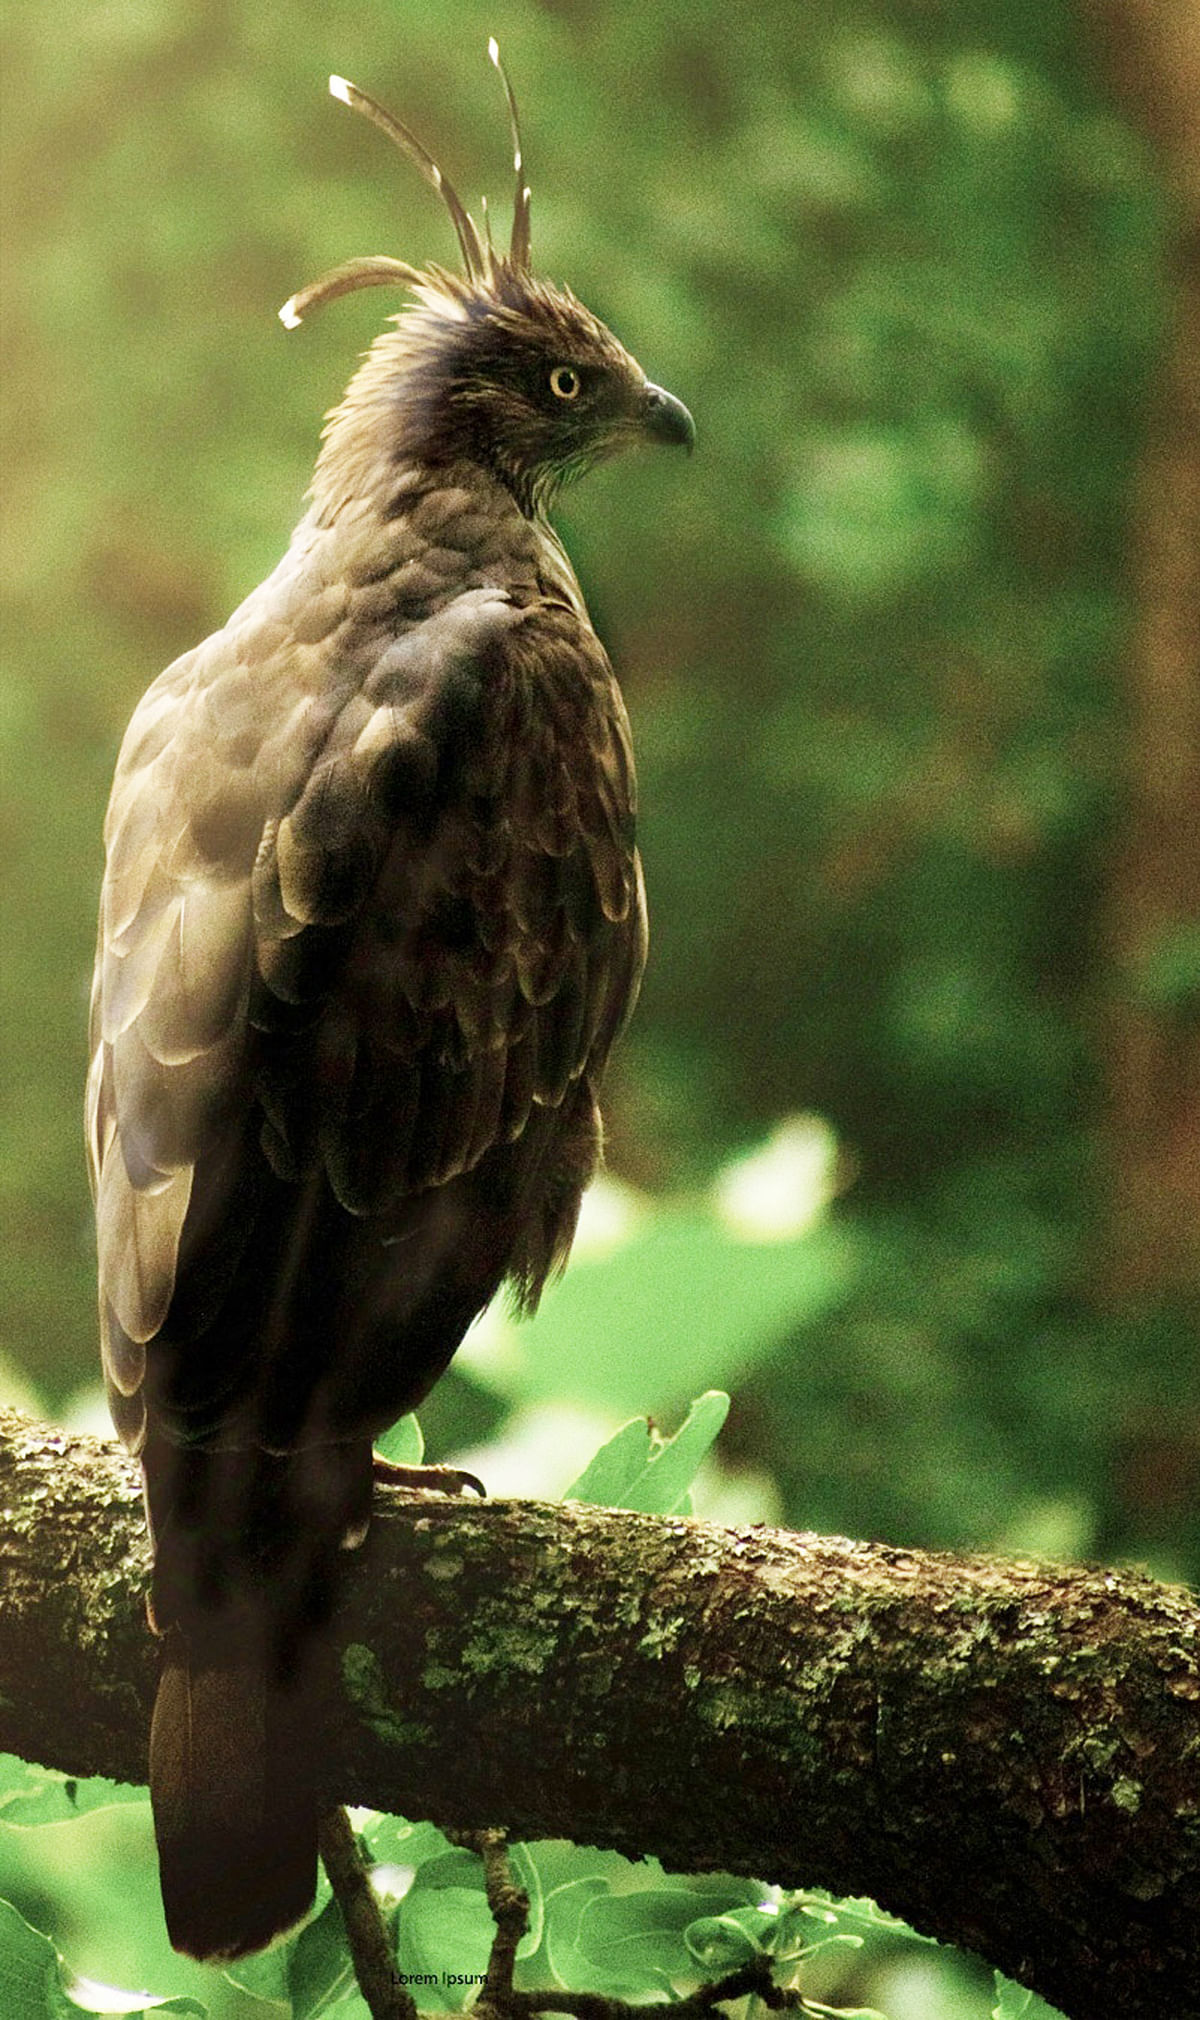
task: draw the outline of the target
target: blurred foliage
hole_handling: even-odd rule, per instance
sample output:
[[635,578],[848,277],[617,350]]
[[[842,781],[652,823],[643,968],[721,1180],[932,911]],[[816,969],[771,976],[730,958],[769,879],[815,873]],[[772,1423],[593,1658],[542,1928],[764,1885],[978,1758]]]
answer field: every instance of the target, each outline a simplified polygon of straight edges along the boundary
[[[1164,322],[1166,205],[1147,150],[1103,94],[1077,8],[1054,0],[852,0],[832,11],[769,0],[738,16],[713,0],[462,0],[451,37],[435,0],[298,0],[285,14],[223,0],[92,0],[64,25],[45,0],[7,9],[3,121],[6,545],[0,811],[3,1279],[0,1372],[6,1393],[48,1411],[83,1410],[94,1389],[92,1251],[79,1141],[85,1008],[105,794],[123,722],[154,673],[213,627],[274,562],[297,515],[320,423],[387,308],[363,295],[285,339],[274,310],[297,285],[355,252],[449,259],[447,223],[417,177],[323,94],[331,68],[356,77],[417,128],[468,195],[486,187],[503,216],[508,144],[485,38],[497,33],[523,102],[538,265],[574,286],[697,416],[697,457],[611,464],[567,500],[561,522],[635,718],[654,944],[641,1007],[610,1081],[611,1168],[625,1183],[615,1236],[584,1253],[522,1334],[490,1314],[427,1407],[436,1454],[490,1441],[489,1481],[560,1488],[631,1409],[674,1414],[709,1382],[730,1387],[735,1403],[700,1505],[904,1541],[1142,1557],[1168,1575],[1200,1567],[1200,1384],[1192,1312],[1097,1304],[1107,853],[1120,806],[1125,551],[1140,420]],[[729,1216],[735,1161],[796,1115],[819,1116],[838,1147],[805,1210]],[[1198,946],[1187,929],[1154,948],[1128,987],[1171,1016],[1195,1017]],[[915,1995],[921,2015],[984,2012]],[[776,1194],[809,1183],[773,1165]]]

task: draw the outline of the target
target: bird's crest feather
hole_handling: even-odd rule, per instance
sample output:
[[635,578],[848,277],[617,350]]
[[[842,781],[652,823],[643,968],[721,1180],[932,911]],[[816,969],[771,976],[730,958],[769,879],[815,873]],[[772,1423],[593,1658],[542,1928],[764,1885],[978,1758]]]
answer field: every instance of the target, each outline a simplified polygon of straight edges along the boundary
[[[495,39],[491,37],[487,52],[501,79],[508,107],[515,181],[513,222],[508,253],[497,252],[491,241],[490,219],[483,234],[433,156],[405,124],[350,81],[334,73],[329,80],[330,94],[377,125],[414,164],[445,205],[453,223],[463,259],[465,281],[470,289],[490,293],[496,291],[505,274],[529,275],[531,249],[530,190],[524,179],[523,151],[515,96]],[[421,288],[430,277],[408,263],[382,254],[347,261],[291,296],[278,313],[288,329],[296,327],[311,310],[358,288],[386,285]]]

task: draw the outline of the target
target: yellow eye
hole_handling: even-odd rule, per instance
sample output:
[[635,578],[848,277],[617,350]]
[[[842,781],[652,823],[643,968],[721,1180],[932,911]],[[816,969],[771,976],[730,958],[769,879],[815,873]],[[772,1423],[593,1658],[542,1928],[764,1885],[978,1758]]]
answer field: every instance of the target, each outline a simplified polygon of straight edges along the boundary
[[571,366],[560,364],[552,369],[549,376],[551,389],[558,398],[569,401],[577,397],[581,388],[580,374]]

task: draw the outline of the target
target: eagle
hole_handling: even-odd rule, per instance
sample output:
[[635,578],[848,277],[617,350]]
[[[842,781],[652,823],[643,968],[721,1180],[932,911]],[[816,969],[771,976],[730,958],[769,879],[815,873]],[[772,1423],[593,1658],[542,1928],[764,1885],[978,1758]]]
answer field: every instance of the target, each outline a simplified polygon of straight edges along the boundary
[[602,1142],[597,1088],[637,994],[647,946],[630,731],[620,691],[549,513],[561,485],[625,444],[693,445],[693,420],[569,290],[534,276],[517,107],[493,42],[489,51],[507,94],[516,176],[510,248],[498,251],[410,129],[341,77],[329,89],[388,133],[439,194],[455,225],[463,271],[376,256],[344,264],[285,303],[284,324],[359,286],[401,286],[409,299],[373,344],[326,424],[305,512],[280,563],[214,634],[168,666],[137,704],[121,747],[107,813],[85,1126],[97,1226],[102,1357],[114,1424],[142,1466],[154,1562],[148,1612],[162,1652],[148,1760],[165,1916],[173,1945],[199,1958],[230,1959],[260,1948],[306,1913],[314,1897],[327,1628],[346,1555],[370,1523],[376,1437],[423,1398],[502,1284],[526,1314],[566,1257]]

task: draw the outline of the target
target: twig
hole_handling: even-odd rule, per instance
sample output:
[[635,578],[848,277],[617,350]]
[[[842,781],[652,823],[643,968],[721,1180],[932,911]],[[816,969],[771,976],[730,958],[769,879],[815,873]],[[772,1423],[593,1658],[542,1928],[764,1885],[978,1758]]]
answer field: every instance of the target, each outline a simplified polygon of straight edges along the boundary
[[513,1981],[517,1949],[529,1926],[529,1898],[514,1881],[507,1851],[507,1839],[503,1830],[487,1829],[472,1834],[472,1843],[484,1862],[486,1897],[496,1930],[490,1953],[485,1986],[476,2006],[490,2008],[501,2013],[511,2011],[514,1994]]
[[[704,1985],[671,2005],[671,2020],[710,2020],[716,2006],[754,1994],[771,2010],[789,2010],[802,2013],[808,2010],[802,1993],[778,1987],[774,1982],[769,1959],[762,1955],[720,1979]],[[512,1992],[502,2009],[515,2020],[527,2020],[527,2016],[549,2013],[572,2015],[574,2020],[645,2020],[651,2009],[648,2004],[637,2004],[600,1994],[537,1990]]]
[[[632,2003],[602,1994],[561,1990],[516,1990],[513,1981],[517,1948],[529,1925],[529,1898],[514,1882],[504,1831],[491,1829],[447,1834],[454,1841],[476,1852],[483,1859],[488,1906],[496,1926],[485,1985],[473,2008],[476,2016],[487,2014],[495,2020],[533,2020],[533,2016],[550,2013],[572,2016],[572,2020],[646,2020],[649,2005]],[[809,2010],[800,1992],[780,1988],[774,1982],[769,1957],[759,1956],[718,1980],[712,1981],[672,2004],[672,2020],[711,2020],[716,2006],[754,1994],[769,2010]]]
[[417,2020],[417,2007],[397,1977],[390,1943],[378,1900],[371,1888],[345,1807],[328,1810],[321,1822],[319,1836],[320,1853],[342,1915],[358,1985],[373,2020]]

